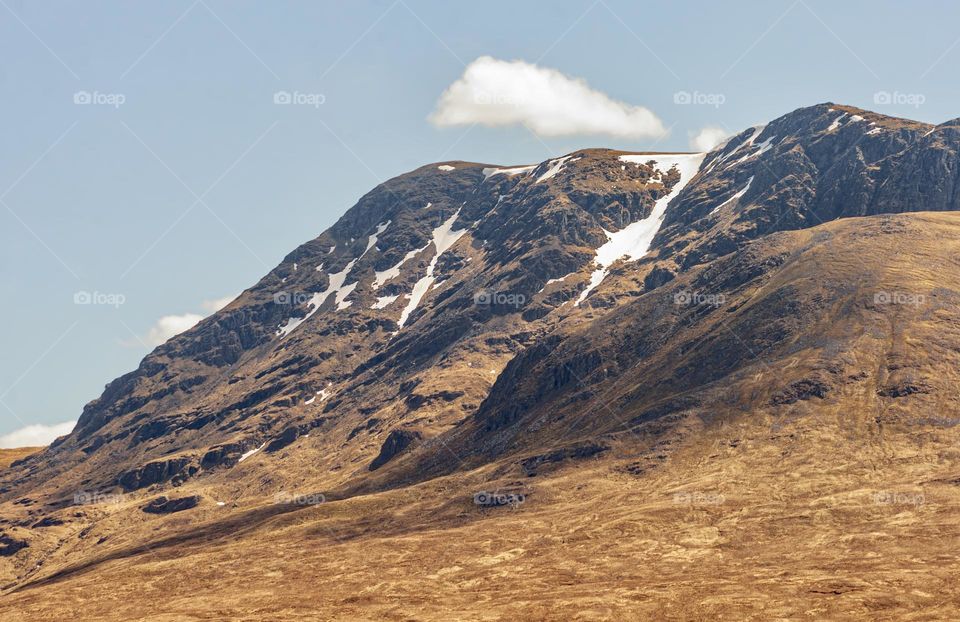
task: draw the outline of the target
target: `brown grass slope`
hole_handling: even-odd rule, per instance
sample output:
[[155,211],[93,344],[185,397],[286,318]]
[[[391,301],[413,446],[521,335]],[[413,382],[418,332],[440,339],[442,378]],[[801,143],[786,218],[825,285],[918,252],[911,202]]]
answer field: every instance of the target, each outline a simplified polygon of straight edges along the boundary
[[11,464],[36,453],[43,449],[40,447],[21,447],[17,448],[12,448],[0,449],[0,468],[5,469],[11,466]]
[[[348,497],[350,489],[328,492],[329,502],[311,506],[279,505],[259,490],[223,508],[206,501],[183,518],[145,516],[125,501],[100,509],[106,541],[74,535],[71,555],[51,558],[23,585],[10,589],[0,600],[0,619],[191,620],[473,619],[882,620],[956,619],[960,614],[958,542],[960,491],[958,385],[960,367],[960,215],[956,213],[919,213],[840,220],[807,230],[777,234],[685,275],[563,336],[554,346],[511,363],[474,417],[385,468],[384,481],[424,480],[418,484]],[[481,490],[523,493],[526,500],[515,507],[479,508],[471,496]],[[711,304],[676,304],[675,293],[723,294]],[[457,457],[455,470],[431,457],[442,450]],[[187,490],[216,494],[187,482]]]

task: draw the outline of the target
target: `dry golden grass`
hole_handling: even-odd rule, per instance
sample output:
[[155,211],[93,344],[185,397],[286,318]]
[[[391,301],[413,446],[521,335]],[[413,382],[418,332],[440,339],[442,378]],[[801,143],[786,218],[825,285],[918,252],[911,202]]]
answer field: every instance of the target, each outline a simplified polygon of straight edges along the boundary
[[6,469],[15,461],[19,460],[39,451],[43,448],[40,447],[24,447],[20,448],[14,448],[0,449],[0,469]]
[[214,520],[202,525],[165,525],[153,536],[140,529],[150,550],[115,552],[103,560],[6,595],[0,604],[1,620],[623,620],[886,620],[957,619],[960,614],[958,539],[960,494],[955,432],[944,428],[918,442],[898,433],[864,443],[851,439],[837,412],[771,429],[769,422],[744,420],[692,434],[659,468],[637,477],[625,469],[637,457],[626,437],[607,454],[528,481],[530,496],[517,508],[480,509],[471,502],[471,492],[514,481],[514,476],[490,483],[491,468],[432,481],[410,488],[309,507],[248,510],[239,529]]

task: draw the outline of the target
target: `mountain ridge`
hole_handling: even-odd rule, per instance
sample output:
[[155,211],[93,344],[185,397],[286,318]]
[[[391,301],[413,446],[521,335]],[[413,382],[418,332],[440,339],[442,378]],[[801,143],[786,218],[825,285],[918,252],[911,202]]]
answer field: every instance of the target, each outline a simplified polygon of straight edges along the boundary
[[[338,244],[356,244],[358,240],[355,231],[359,229],[371,229],[390,221],[390,209],[384,210],[384,194],[388,195],[389,203],[406,203],[415,199],[408,195],[411,191],[406,181],[427,186],[421,192],[427,200],[426,205],[436,205],[428,199],[437,189],[437,184],[446,184],[453,179],[453,187],[443,189],[446,196],[438,197],[445,202],[439,205],[435,218],[440,218],[451,213],[458,199],[468,198],[471,184],[483,184],[489,180],[499,188],[510,189],[512,178],[520,175],[507,173],[483,175],[484,170],[513,170],[526,167],[503,167],[478,163],[463,163],[467,168],[445,171],[441,167],[456,166],[457,160],[426,165],[383,184],[361,198],[356,207],[352,209],[326,232],[299,247],[284,258],[283,262],[248,292],[263,286],[274,286],[278,276],[283,285],[288,278],[292,278],[297,266],[308,258],[314,260],[326,253],[333,253]],[[186,348],[185,355],[200,355],[201,361],[219,366],[223,364],[236,364],[246,352],[270,339],[270,331],[266,327],[278,317],[277,311],[283,311],[282,304],[257,308],[261,321],[238,326],[231,322],[230,312],[238,306],[235,301],[221,312],[202,321],[200,329],[212,325],[226,330],[214,330],[198,348]],[[670,238],[675,219],[691,210],[675,209],[668,211],[652,245],[654,250],[667,246],[667,259],[680,255],[680,263],[673,259],[673,265],[662,263],[648,275],[644,285],[661,284],[676,273],[678,267],[688,268],[705,255],[711,259],[719,251],[729,250],[744,240],[744,234],[737,235],[737,239],[731,240],[729,232],[725,231],[715,240],[710,240],[708,244],[698,243],[692,250],[680,247],[681,242],[671,242]],[[550,265],[542,270],[544,278],[538,285],[543,288],[548,280],[565,278],[571,273],[584,267],[589,261],[589,251],[584,246],[598,247],[602,241],[595,229],[565,226],[564,231],[571,229],[576,233],[572,236],[566,234],[560,241],[568,245],[565,249],[548,249]],[[398,243],[390,240],[385,253],[381,253],[373,263],[373,270],[388,270],[403,259],[401,252],[431,246],[424,226],[404,231]],[[754,137],[761,145],[768,129],[772,132],[779,126],[794,122],[799,116],[809,123],[825,124],[824,115],[839,110],[841,120],[845,115],[858,116],[868,111],[827,103],[796,111],[773,121]],[[538,180],[549,171],[550,165],[559,162],[561,171],[567,160],[579,160],[593,156],[602,163],[611,158],[619,159],[625,155],[651,155],[647,153],[616,150],[584,149],[541,163],[529,172],[530,177],[536,176]],[[471,205],[474,211],[457,218],[462,227],[472,219],[480,237],[491,237],[497,243],[511,243],[512,240],[496,239],[497,230],[502,228],[505,222],[497,218],[495,209],[485,216],[490,222],[490,226],[484,226],[477,210],[490,209],[480,200],[477,206]],[[704,161],[704,169],[709,170],[719,161],[726,159],[733,153],[743,149],[748,153],[739,160],[753,160],[758,156],[749,154],[754,141],[744,136],[752,130],[745,130]],[[611,196],[611,192],[605,192],[604,200],[614,199],[616,206],[622,210],[626,201],[626,217],[620,214],[620,228],[604,214],[611,230],[622,228],[622,223],[636,221],[644,207],[639,204],[637,196],[623,195]],[[77,427],[77,434],[81,437],[87,436],[98,428],[97,405],[113,397],[113,392],[121,388],[109,386],[104,395],[86,408]],[[678,199],[687,199],[686,203],[696,205],[699,199],[688,196],[698,190],[704,198],[716,192],[708,193],[710,184],[692,180],[692,184],[686,188]],[[885,125],[906,125],[912,131],[917,131],[928,126],[868,113],[864,122],[874,124],[880,119]],[[348,254],[333,258],[328,272],[346,267],[349,258],[362,259],[367,252],[354,247]],[[551,216],[551,204],[547,203],[547,211],[543,211],[543,200],[532,202],[532,216],[537,219]],[[198,375],[181,379],[178,385],[189,387],[193,382],[202,383],[202,376]],[[387,284],[384,298],[402,295],[397,289]],[[733,170],[729,177],[740,180],[752,171]],[[764,160],[777,161],[770,156],[776,156],[779,144],[775,144]],[[138,407],[139,403],[135,401],[129,404],[121,404],[120,411]],[[732,197],[727,190],[720,195],[725,199],[723,205],[728,205]],[[740,219],[755,222],[760,218],[751,213]],[[171,347],[168,341],[156,350],[162,354]],[[589,201],[591,194],[572,194],[574,203],[585,195]],[[545,198],[548,202],[557,202],[557,197],[548,192]],[[373,325],[384,326],[382,320],[368,320],[368,326]],[[544,229],[542,223],[537,223],[541,229],[535,229],[530,233],[537,235]],[[765,161],[761,167],[753,166],[761,171],[772,166]],[[732,168],[739,169],[750,162],[737,162]],[[568,213],[563,209],[560,217],[567,222]],[[531,288],[525,287],[521,294],[526,296]],[[129,374],[120,378],[120,385],[125,387],[124,380]],[[609,171],[600,171],[605,174],[604,183],[609,177]],[[716,209],[717,198],[709,197]],[[527,221],[518,223],[523,227],[532,223]],[[555,227],[545,233],[557,234]],[[749,195],[737,197],[746,201]],[[561,198],[568,199],[572,196],[568,194]],[[680,221],[686,226],[690,226],[689,222]],[[699,246],[708,246],[705,252]],[[507,280],[516,273],[507,275]],[[181,336],[173,340],[186,339]],[[474,185],[473,194],[478,191]],[[485,176],[481,182],[479,175]],[[498,259],[508,259],[509,255]],[[794,226],[802,223],[792,222]],[[724,181],[725,174],[719,180]],[[464,207],[468,201],[462,201]],[[348,235],[351,242],[346,242]],[[544,312],[538,309],[537,314]]]
[[[0,559],[6,590],[51,584],[84,559],[97,568],[101,544],[134,557],[153,525],[175,538],[193,529],[183,515],[253,527],[300,509],[269,502],[280,491],[310,492],[352,508],[364,497],[402,498],[410,488],[448,484],[465,494],[487,478],[515,494],[539,494],[532,488],[615,459],[617,472],[658,479],[677,454],[734,425],[762,438],[760,420],[803,426],[812,414],[851,405],[880,419],[856,415],[857,438],[872,439],[884,428],[913,430],[924,411],[950,418],[951,361],[960,351],[953,280],[960,268],[948,252],[959,239],[955,212],[960,211],[960,129],[955,121],[933,126],[827,102],[788,113],[763,126],[746,129],[705,155],[583,149],[533,165],[501,166],[453,161],[425,165],[374,187],[327,230],[301,245],[222,310],[160,346],[85,407],[74,432],[0,474],[3,537],[24,545]],[[146,519],[142,507],[162,497],[193,502],[192,508]],[[777,428],[761,444],[808,455]],[[953,429],[927,424],[931,444],[946,447]],[[923,304],[888,304],[876,297],[912,296]],[[119,499],[116,504],[87,503],[87,493]],[[912,340],[938,344],[926,353],[911,347]],[[890,443],[907,448],[912,435],[904,432]],[[944,267],[939,283],[925,261]],[[901,258],[891,249],[913,243]],[[61,523],[37,528],[47,518]]]

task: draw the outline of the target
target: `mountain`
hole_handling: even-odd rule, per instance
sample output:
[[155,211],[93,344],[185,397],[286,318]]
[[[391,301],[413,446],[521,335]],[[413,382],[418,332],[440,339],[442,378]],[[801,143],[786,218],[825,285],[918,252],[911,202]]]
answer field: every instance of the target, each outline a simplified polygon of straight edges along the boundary
[[[162,611],[171,616],[258,619],[313,617],[450,619],[515,614],[521,619],[714,618],[732,619],[890,617],[921,608],[931,617],[952,617],[960,602],[950,578],[960,567],[950,542],[956,542],[958,383],[960,344],[960,119],[933,126],[832,103],[801,109],[740,133],[707,154],[638,153],[590,148],[534,165],[497,165],[452,161],[427,165],[375,187],[322,235],[305,243],[225,308],[162,345],[85,407],[74,432],[15,462],[0,475],[0,612],[54,620],[77,610],[90,619],[131,619]],[[285,604],[275,599],[306,580],[320,589]]]

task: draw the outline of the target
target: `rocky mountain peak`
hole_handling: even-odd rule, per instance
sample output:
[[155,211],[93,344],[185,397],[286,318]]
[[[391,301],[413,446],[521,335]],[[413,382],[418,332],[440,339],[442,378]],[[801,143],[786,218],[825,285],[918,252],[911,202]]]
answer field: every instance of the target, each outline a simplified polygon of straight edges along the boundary
[[[957,142],[935,140],[932,125],[882,115],[853,107],[827,103],[797,110],[768,123],[743,131],[706,156],[700,173],[668,211],[654,245],[673,265],[670,270],[689,267],[732,251],[745,242],[775,231],[810,227],[839,218],[906,211],[921,203],[934,211],[956,209],[956,198],[953,193],[957,151]],[[931,159],[938,161],[935,167],[928,166]],[[921,183],[905,183],[909,177]]]
[[[837,238],[866,245],[844,219],[926,211],[958,211],[958,122],[928,125],[829,103],[798,110],[737,134],[708,154],[652,153],[590,148],[522,166],[452,161],[430,164],[382,183],[359,199],[331,228],[303,244],[225,308],[152,351],[135,370],[109,383],[101,396],[86,406],[74,433],[12,467],[0,480],[0,501],[14,512],[27,512],[21,498],[35,499],[37,512],[66,520],[77,490],[115,491],[141,499],[183,488],[192,501],[174,516],[202,507],[202,494],[235,498],[304,483],[344,496],[393,487],[539,450],[527,467],[605,452],[611,435],[704,413],[704,394],[729,405],[726,380],[748,393],[749,351],[786,352],[790,343],[816,344],[796,326],[830,323],[823,299],[858,305],[841,286],[821,293],[803,305],[787,305],[781,288],[752,293],[801,268],[795,257],[820,261],[818,241]],[[839,387],[837,362],[792,379],[799,386],[755,389],[769,401],[785,404]],[[870,220],[869,234],[878,238],[900,230],[924,239],[918,220]],[[706,290],[721,296],[715,305],[682,305],[683,296]],[[897,392],[912,381],[897,377],[883,380]],[[9,536],[28,543],[25,529]],[[28,555],[43,555],[38,543]]]

